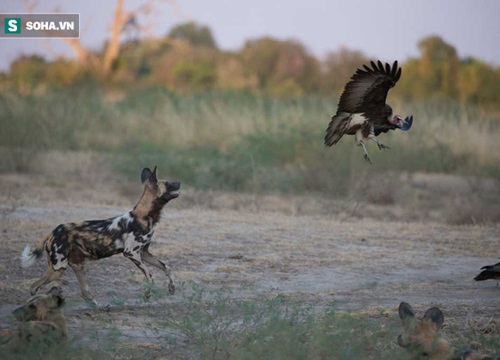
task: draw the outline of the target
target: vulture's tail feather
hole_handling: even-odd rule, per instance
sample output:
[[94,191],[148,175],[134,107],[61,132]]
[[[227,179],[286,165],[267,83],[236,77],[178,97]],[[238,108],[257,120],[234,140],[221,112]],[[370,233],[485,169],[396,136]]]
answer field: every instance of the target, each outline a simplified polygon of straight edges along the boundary
[[346,113],[338,113],[333,116],[328,126],[324,140],[325,146],[332,146],[338,142],[344,134],[346,130],[347,120],[350,115]]

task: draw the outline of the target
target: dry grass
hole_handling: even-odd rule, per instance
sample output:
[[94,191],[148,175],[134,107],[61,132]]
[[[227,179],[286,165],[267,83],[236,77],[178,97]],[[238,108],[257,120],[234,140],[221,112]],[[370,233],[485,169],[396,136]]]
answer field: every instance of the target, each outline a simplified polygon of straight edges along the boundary
[[[437,303],[446,314],[445,336],[455,344],[493,351],[498,334],[497,290],[492,283],[476,283],[471,280],[480,267],[496,260],[500,215],[500,130],[499,123],[470,108],[453,104],[419,104],[394,106],[415,115],[414,129],[407,133],[391,133],[380,138],[393,149],[380,153],[372,143],[369,148],[374,165],[366,165],[352,138],[345,138],[334,149],[324,149],[321,136],[336,106],[324,97],[284,100],[237,94],[205,94],[182,97],[161,92],[144,91],[109,102],[101,101],[101,93],[84,89],[80,92],[26,98],[2,95],[0,106],[0,144],[0,243],[4,244],[0,265],[2,303],[24,302],[29,284],[43,271],[44,263],[31,270],[19,270],[16,258],[26,244],[32,244],[60,223],[113,216],[130,209],[140,195],[139,173],[143,166],[159,165],[160,177],[182,180],[182,196],[170,205],[156,232],[153,252],[173,266],[178,281],[204,283],[209,290],[234,288],[238,298],[249,300],[272,297],[316,305],[319,313],[333,301],[336,310],[360,311],[336,316],[334,322],[312,319],[319,336],[311,340],[307,322],[292,328],[280,321],[276,332],[273,327],[264,327],[223,345],[239,351],[234,357],[263,357],[255,353],[251,336],[256,335],[268,354],[286,343],[291,358],[310,346],[312,359],[331,356],[331,344],[348,344],[344,354],[369,354],[371,358],[399,358],[402,353],[394,343],[399,323],[394,319],[396,306],[405,299],[421,310]],[[152,338],[172,340],[154,322],[165,317],[162,301],[159,307],[142,306],[90,317],[70,307],[71,331],[82,336],[97,329],[115,326],[122,332],[139,330],[148,333],[134,350],[163,357],[165,349],[149,343],[151,329],[158,331]],[[112,257],[89,269],[99,298],[132,303],[142,287],[142,275],[125,259]],[[68,287],[70,297],[76,298],[76,284],[73,278]],[[122,343],[114,337],[110,353],[116,352]],[[192,353],[183,343],[179,357]],[[213,349],[213,336],[201,353]],[[352,347],[353,330],[361,341]],[[105,284],[112,278],[112,295]],[[160,290],[165,279],[156,281]],[[166,310],[173,308],[169,297]]]
[[[234,358],[254,358],[272,354],[295,358],[308,353],[313,359],[344,354],[350,358],[401,359],[407,354],[394,343],[401,326],[395,314],[399,301],[410,301],[419,312],[435,304],[442,308],[446,317],[445,336],[454,344],[467,348],[472,346],[488,353],[493,352],[498,333],[494,325],[499,317],[496,299],[499,295],[494,282],[477,283],[472,280],[481,267],[496,260],[493,255],[498,247],[498,224],[455,226],[420,215],[419,221],[410,220],[415,209],[402,207],[406,189],[396,192],[392,203],[373,204],[359,203],[355,211],[347,212],[351,205],[327,205],[331,200],[302,195],[230,194],[218,191],[204,191],[187,188],[178,199],[169,204],[157,229],[151,251],[172,266],[177,281],[198,284],[213,297],[207,302],[194,302],[191,308],[186,306],[190,293],[182,290],[174,297],[163,297],[164,278],[155,271],[156,296],[149,304],[137,299],[143,292],[143,276],[131,262],[118,255],[89,265],[89,281],[99,300],[113,304],[111,313],[94,313],[82,308],[75,279],[70,272],[65,277],[70,283],[64,288],[69,300],[66,312],[74,342],[85,341],[94,333],[93,345],[103,341],[107,347],[95,349],[95,357],[111,354],[136,357],[152,356],[178,358],[223,358],[228,354],[214,349],[224,349]],[[4,249],[0,256],[2,285],[0,304],[14,304],[24,302],[30,284],[46,269],[42,260],[33,268],[20,270],[17,258],[26,244],[33,244],[59,223],[114,216],[130,209],[140,194],[140,185],[118,181],[113,171],[97,166],[99,155],[66,153],[65,157],[70,163],[82,155],[81,168],[59,166],[60,171],[44,171],[43,161],[58,163],[60,154],[39,155],[39,169],[29,174],[0,174],[0,241]],[[468,182],[460,178],[414,174],[405,176],[403,183],[419,189],[418,197],[427,195],[435,204],[468,190]],[[297,312],[308,306],[307,318],[291,324],[276,309],[250,313],[250,317],[262,314],[280,321],[241,328],[239,312],[259,308],[260,301],[280,301],[281,305]],[[191,331],[190,324],[197,324],[198,332],[186,341],[179,339],[179,331]],[[184,328],[166,326],[169,314],[185,321]],[[328,310],[330,306],[336,316],[330,316]],[[242,332],[232,331],[238,325]]]
[[[381,153],[372,143],[368,147],[375,166],[369,167],[364,163],[361,150],[355,146],[352,137],[347,137],[332,149],[325,149],[322,141],[325,129],[337,106],[330,98],[306,97],[298,99],[274,99],[240,93],[210,93],[180,96],[157,89],[134,91],[115,101],[104,101],[103,89],[85,87],[41,96],[24,97],[4,94],[0,96],[0,142],[3,146],[0,170],[30,170],[33,156],[41,149],[111,151],[114,166],[131,178],[135,176],[137,166],[146,163],[157,162],[171,174],[200,188],[207,187],[254,192],[258,189],[274,192],[309,191],[343,194],[349,193],[356,189],[357,183],[388,171],[431,172],[488,177],[499,176],[500,150],[500,121],[489,118],[477,109],[452,103],[394,104],[396,113],[413,114],[415,119],[413,130],[407,133],[397,132],[381,135],[381,139],[393,149]],[[375,201],[392,201],[384,195]]]

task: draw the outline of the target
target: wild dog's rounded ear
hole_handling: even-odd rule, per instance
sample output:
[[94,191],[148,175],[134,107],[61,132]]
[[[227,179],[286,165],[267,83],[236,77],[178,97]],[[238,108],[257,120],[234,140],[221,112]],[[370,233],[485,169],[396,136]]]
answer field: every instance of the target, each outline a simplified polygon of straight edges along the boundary
[[[141,173],[141,182],[143,183],[151,177],[152,173],[150,169],[148,168],[144,168]],[[156,171],[156,166],[155,169]]]
[[157,182],[157,166],[155,166],[153,171],[149,179],[153,182]]
[[65,302],[65,298],[61,295],[53,295],[53,299],[56,301],[57,307],[61,307],[64,303]]
[[65,301],[65,298],[62,296],[57,296],[57,303],[59,307],[63,305]]
[[436,326],[436,330],[438,330],[442,328],[444,321],[444,316],[442,312],[439,308],[435,307],[431,307],[433,308],[428,309],[425,314],[423,319],[425,320],[429,320]]
[[61,287],[52,287],[47,293],[48,295],[52,295],[52,297],[56,302],[57,306],[59,307],[63,305],[65,299],[63,295],[63,292]]
[[157,167],[156,165],[153,171],[152,171],[148,168],[144,168],[141,173],[141,182],[144,183],[148,180],[153,183],[156,183],[157,181],[157,174],[156,176],[157,171]]
[[399,306],[398,313],[400,318],[403,320],[406,318],[415,316],[415,313],[411,305],[405,302],[401,302]]

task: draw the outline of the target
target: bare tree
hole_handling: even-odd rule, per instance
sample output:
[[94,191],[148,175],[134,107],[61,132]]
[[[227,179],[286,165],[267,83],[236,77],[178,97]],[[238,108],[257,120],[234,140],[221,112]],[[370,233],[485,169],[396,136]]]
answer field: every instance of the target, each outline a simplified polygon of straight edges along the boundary
[[[71,47],[75,54],[78,62],[83,67],[96,67],[101,70],[104,75],[111,73],[113,64],[119,55],[121,43],[121,34],[132,28],[140,32],[146,33],[149,29],[146,27],[141,27],[138,23],[137,19],[139,15],[148,15],[152,13],[154,6],[154,0],[145,0],[144,3],[137,8],[130,10],[126,10],[124,6],[124,0],[117,0],[113,18],[108,39],[102,58],[83,46],[79,38],[64,38],[63,40]],[[38,0],[22,0],[27,13],[33,13],[38,4]],[[187,17],[182,15],[175,0],[165,0],[173,10],[176,16]],[[58,7],[54,12],[61,12]]]
[[118,57],[120,48],[120,36],[128,23],[136,23],[136,17],[139,13],[148,14],[151,10],[151,1],[148,1],[138,8],[130,11],[125,11],[123,5],[124,0],[117,0],[114,17],[112,25],[109,39],[102,62],[102,69],[105,75],[111,72],[113,61]]

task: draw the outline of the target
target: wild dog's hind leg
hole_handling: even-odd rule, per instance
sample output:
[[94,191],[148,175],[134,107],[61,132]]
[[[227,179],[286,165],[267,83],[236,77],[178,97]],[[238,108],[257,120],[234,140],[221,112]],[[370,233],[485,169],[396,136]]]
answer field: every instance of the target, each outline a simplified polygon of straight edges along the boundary
[[46,272],[41,278],[31,285],[30,289],[30,293],[32,296],[35,295],[40,288],[41,287],[53,281],[58,279],[65,272],[66,268],[61,268],[57,270],[54,270],[50,265]]
[[[142,260],[140,250],[136,251],[128,249],[124,250],[123,255],[131,260],[143,273],[147,280],[150,284],[153,284],[153,280],[151,275],[149,271]],[[150,290],[148,289],[145,293],[145,297],[148,298],[151,296]]]
[[166,266],[163,262],[157,259],[148,251],[149,245],[148,243],[141,251],[141,256],[142,260],[148,264],[149,264],[156,267],[165,272],[169,280],[169,284],[168,287],[169,293],[173,295],[175,292],[175,286],[171,275],[171,271],[170,267]]
[[80,289],[81,295],[84,299],[90,301],[94,302],[93,296],[89,290],[89,288],[86,279],[86,273],[85,268],[83,263],[77,264],[71,264],[70,262],[70,265],[73,270],[74,271],[78,281]]

